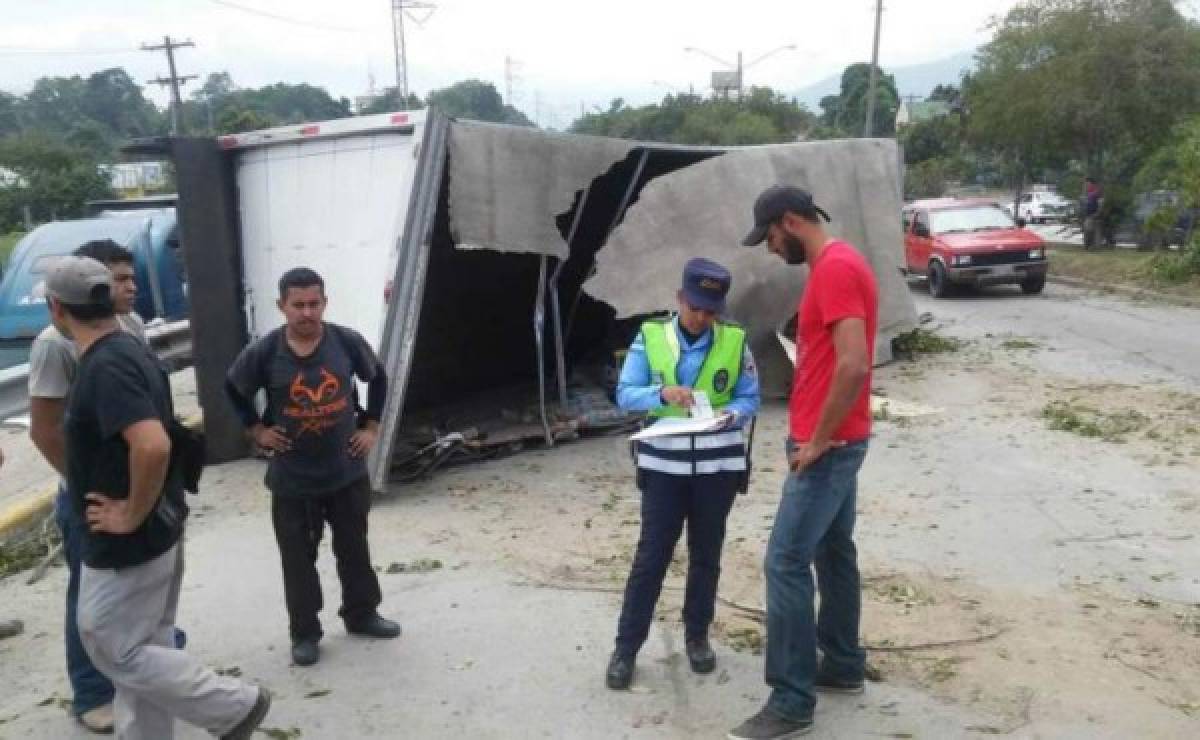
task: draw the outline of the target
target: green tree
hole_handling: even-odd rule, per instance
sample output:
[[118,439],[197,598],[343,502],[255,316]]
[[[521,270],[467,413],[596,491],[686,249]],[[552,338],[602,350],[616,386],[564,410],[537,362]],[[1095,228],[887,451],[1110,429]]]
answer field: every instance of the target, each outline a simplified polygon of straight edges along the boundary
[[84,117],[84,101],[86,90],[86,83],[81,76],[76,75],[71,77],[44,77],[35,81],[33,88],[24,98],[23,106],[27,117],[26,124],[28,128],[50,134],[63,134]]
[[74,138],[86,143],[87,148],[104,157],[114,157],[116,148],[124,140],[165,132],[165,117],[143,94],[142,90],[122,68],[111,68],[94,73],[86,78],[78,76],[40,78],[20,103],[20,130],[33,130],[64,139]]
[[236,87],[228,70],[209,74],[202,85],[189,96],[196,101],[206,99],[217,100],[234,92]]
[[904,151],[906,165],[905,184],[905,197],[910,198],[937,197],[945,194],[950,181],[961,181],[978,172],[979,165],[975,157],[968,150],[962,137],[962,126],[957,116],[938,116],[928,120],[908,125],[899,132],[897,137]]
[[405,102],[400,100],[398,90],[394,87],[390,87],[370,104],[363,109],[359,114],[366,115],[405,110],[418,110],[425,107],[423,101],[415,94],[410,92]]
[[188,99],[184,101],[181,115],[186,133],[194,135],[203,134],[215,134],[217,130],[216,121],[221,112],[222,101],[237,89],[228,71],[210,73],[202,84],[191,92]]
[[933,102],[938,101],[948,103],[954,105],[960,101],[961,95],[961,91],[958,87],[947,84],[939,84],[932,90],[926,101]]
[[904,127],[897,137],[904,149],[906,163],[914,164],[933,159],[956,155],[960,152],[962,145],[959,122],[954,118],[949,116],[938,116],[928,120],[915,123]]
[[[1200,31],[1177,11],[1173,0],[1025,0],[993,23],[993,38],[979,53],[977,71],[966,81],[965,102],[969,117],[969,135],[974,144],[996,153],[1010,164],[1010,173],[1019,182],[1047,167],[1062,168],[1068,159],[1079,160],[1088,171],[1111,181],[1128,181],[1142,158],[1160,145],[1178,118],[1200,109]],[[1110,187],[1107,200],[1115,200]]]
[[[1167,208],[1152,218],[1151,229],[1167,230],[1176,223],[1181,213],[1200,209],[1200,114],[1178,125],[1171,134],[1168,142],[1150,157],[1139,172],[1134,181],[1135,191],[1172,190],[1179,194],[1179,203],[1173,208]],[[1193,231],[1185,236],[1185,248],[1179,255],[1162,257],[1154,266],[1161,276],[1174,279],[1200,274],[1200,236],[1195,229],[1199,226],[1193,218],[1188,221]]]
[[797,103],[795,99],[787,97],[781,93],[777,93],[769,87],[753,86],[744,94],[742,106],[751,112],[768,118],[777,130],[793,138],[804,137],[816,124],[815,116],[804,106]]
[[607,111],[586,114],[573,123],[570,130],[575,133],[693,145],[732,146],[787,142],[808,137],[816,125],[816,118],[802,106],[767,88],[749,89],[741,102],[685,94],[665,96],[661,103],[633,108],[620,99],[613,100]]
[[[823,112],[821,122],[826,126],[850,135],[859,135],[865,125],[871,67],[870,63],[859,63],[846,66],[841,79],[840,93],[836,96],[827,96],[819,102]],[[872,131],[875,136],[888,136],[895,132],[895,117],[899,107],[899,99],[894,76],[885,73],[882,68],[877,68],[876,101]]]
[[99,161],[105,159],[111,159],[114,152],[114,145],[116,141],[112,131],[96,120],[82,120],[72,128],[60,139],[69,146],[86,153],[89,157]]
[[352,115],[350,100],[343,98],[335,100],[325,89],[305,84],[276,83],[259,88],[238,88],[228,72],[211,73],[184,105],[184,118],[187,131],[195,133],[215,128],[218,133],[233,133],[278,125],[344,118]]
[[475,79],[470,79],[458,82],[449,87],[429,92],[426,102],[428,106],[438,108],[452,117],[533,127],[534,123],[518,110],[504,103],[495,86],[490,83]]
[[18,132],[22,125],[22,98],[0,91],[0,137]]
[[19,182],[0,189],[0,232],[16,229],[22,222],[24,209],[28,207],[35,221],[45,221],[54,218],[82,217],[85,201],[112,196],[108,179],[98,169],[96,159],[87,152],[65,145],[42,133],[24,133],[0,138],[0,166],[17,173]]
[[85,82],[79,107],[84,116],[105,128],[117,139],[139,138],[165,132],[166,122],[163,115],[143,94],[142,90],[122,68],[111,68],[91,74]]
[[348,104],[333,99],[326,90],[306,84],[289,84],[280,82],[254,90],[244,89],[230,94],[226,99],[244,103],[244,107],[263,112],[284,123],[297,123],[309,121],[343,118],[352,114]]
[[216,121],[217,132],[221,134],[231,134],[270,128],[281,123],[264,114],[251,109],[239,109],[228,107],[222,110]]

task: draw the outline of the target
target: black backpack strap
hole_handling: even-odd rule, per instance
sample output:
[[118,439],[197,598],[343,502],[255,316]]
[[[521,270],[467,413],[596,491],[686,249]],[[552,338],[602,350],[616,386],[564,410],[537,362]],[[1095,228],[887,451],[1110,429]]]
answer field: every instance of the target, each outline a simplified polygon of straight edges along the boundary
[[366,372],[368,367],[356,342],[352,341],[349,334],[350,330],[337,324],[326,322],[325,326],[336,339],[342,351],[350,358],[352,375],[351,382],[351,402],[355,409],[358,422],[360,426],[365,423],[364,418],[366,411],[360,402],[354,377],[359,375],[359,371]]

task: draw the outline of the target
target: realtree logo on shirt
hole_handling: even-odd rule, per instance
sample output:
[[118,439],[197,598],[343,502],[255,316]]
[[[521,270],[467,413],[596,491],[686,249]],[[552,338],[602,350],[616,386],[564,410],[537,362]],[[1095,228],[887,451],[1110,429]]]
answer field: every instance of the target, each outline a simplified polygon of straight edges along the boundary
[[298,372],[289,387],[289,395],[290,403],[285,403],[281,412],[284,417],[297,420],[300,425],[295,437],[303,436],[308,431],[320,436],[327,430],[338,425],[339,417],[348,407],[348,397],[337,398],[342,386],[338,378],[323,366],[319,371],[319,381],[314,388],[307,384],[303,372]]

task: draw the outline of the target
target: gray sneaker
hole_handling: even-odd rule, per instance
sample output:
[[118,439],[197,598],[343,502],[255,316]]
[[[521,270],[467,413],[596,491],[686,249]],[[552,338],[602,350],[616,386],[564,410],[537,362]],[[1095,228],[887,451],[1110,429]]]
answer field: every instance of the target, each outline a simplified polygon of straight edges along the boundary
[[811,718],[798,721],[789,720],[779,715],[765,706],[763,709],[727,734],[728,740],[787,740],[808,734],[813,728],[814,724]]
[[249,740],[265,718],[271,706],[272,695],[267,688],[259,685],[257,698],[249,713],[228,733],[221,736],[221,740]]

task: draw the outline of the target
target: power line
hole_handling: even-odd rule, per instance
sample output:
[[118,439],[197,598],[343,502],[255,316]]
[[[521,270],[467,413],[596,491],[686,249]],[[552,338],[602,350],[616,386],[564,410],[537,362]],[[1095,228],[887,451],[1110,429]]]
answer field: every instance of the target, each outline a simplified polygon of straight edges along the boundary
[[0,56],[15,55],[104,55],[133,53],[141,50],[132,47],[110,48],[106,49],[102,48],[57,48],[40,48],[5,46],[0,46]]
[[147,84],[156,84],[170,88],[172,97],[171,110],[171,135],[179,135],[182,131],[181,115],[182,111],[182,102],[179,88],[181,84],[198,77],[194,75],[187,75],[181,76],[177,74],[174,53],[175,49],[196,46],[191,40],[183,41],[174,41],[168,36],[164,36],[163,43],[154,45],[142,44],[141,49],[147,51],[154,51],[165,50],[170,74],[169,78],[159,77],[153,80],[149,80]]
[[361,33],[364,29],[340,26],[324,23],[304,20],[287,16],[280,15],[255,8],[242,5],[226,0],[209,0],[214,4],[233,9],[261,17],[289,24],[322,30],[349,33]]

